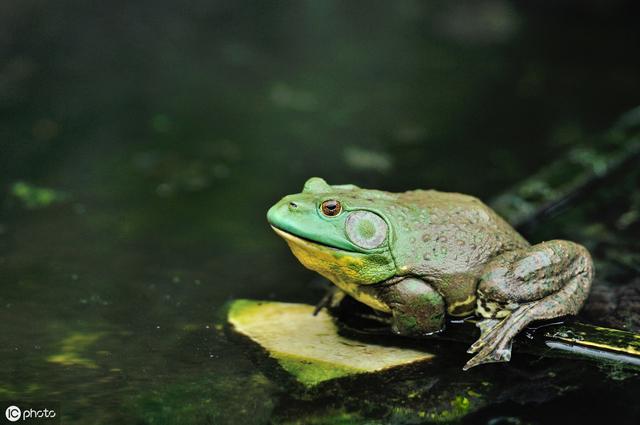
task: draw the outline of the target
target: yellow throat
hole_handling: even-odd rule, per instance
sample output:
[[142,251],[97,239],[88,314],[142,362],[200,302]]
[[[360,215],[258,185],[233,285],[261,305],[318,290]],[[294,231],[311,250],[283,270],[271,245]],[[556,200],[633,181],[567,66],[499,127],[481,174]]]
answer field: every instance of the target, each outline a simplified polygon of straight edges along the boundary
[[[358,300],[377,310],[390,313],[389,307],[375,296],[367,286],[393,276],[392,261],[389,255],[379,254],[367,254],[342,250],[319,244],[301,238],[272,226],[273,230],[286,241],[294,256],[307,268],[315,271],[331,281],[341,289]],[[383,269],[385,276],[380,274]]]

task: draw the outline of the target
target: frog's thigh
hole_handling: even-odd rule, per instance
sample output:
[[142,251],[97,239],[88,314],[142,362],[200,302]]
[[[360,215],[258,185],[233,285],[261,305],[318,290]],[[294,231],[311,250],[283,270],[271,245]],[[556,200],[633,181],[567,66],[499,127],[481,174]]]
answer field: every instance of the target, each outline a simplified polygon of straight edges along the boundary
[[560,240],[552,240],[523,249],[507,252],[490,261],[485,267],[478,286],[478,310],[482,307],[482,303],[491,301],[507,305],[511,303],[524,303],[538,300],[558,292],[572,281],[575,288],[567,298],[566,313],[576,313],[586,298],[590,285],[593,268],[591,258],[587,250],[582,246],[572,242]]
[[[487,318],[481,323],[482,335],[469,349],[469,353],[478,353],[464,366],[465,370],[483,363],[509,361],[511,354],[511,340],[532,321],[552,318],[577,313],[585,300],[591,285],[593,270],[591,258],[586,248],[571,242],[555,240],[533,246],[527,249],[504,254],[487,265],[487,270],[478,287],[477,313]],[[500,321],[492,320],[495,318],[504,318]]]
[[386,287],[382,296],[383,299],[392,310],[392,328],[395,333],[414,336],[425,335],[441,330],[444,324],[445,310],[444,299],[434,288],[422,280],[414,278],[406,278],[399,282]]

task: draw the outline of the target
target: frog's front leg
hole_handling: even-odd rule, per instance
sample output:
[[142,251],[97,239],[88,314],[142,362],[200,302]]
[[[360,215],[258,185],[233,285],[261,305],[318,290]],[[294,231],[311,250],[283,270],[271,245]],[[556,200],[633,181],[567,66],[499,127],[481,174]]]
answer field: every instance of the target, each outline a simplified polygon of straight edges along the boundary
[[464,366],[464,370],[485,363],[509,361],[511,356],[511,343],[513,338],[532,321],[552,318],[577,313],[588,296],[593,274],[593,264],[588,251],[580,245],[568,241],[552,240],[523,249],[507,252],[495,258],[486,265],[478,286],[476,313],[486,319],[479,324],[483,334],[469,349],[470,353],[478,353]]
[[381,292],[381,298],[391,309],[392,316],[391,323],[393,333],[409,336],[425,336],[442,330],[444,326],[445,310],[445,303],[443,298],[433,287],[422,280],[415,278],[405,278],[399,282],[384,286]]
[[314,308],[313,315],[316,316],[323,308],[330,307],[336,307],[343,300],[346,295],[346,293],[339,288],[333,285],[328,287],[323,297],[316,304]]

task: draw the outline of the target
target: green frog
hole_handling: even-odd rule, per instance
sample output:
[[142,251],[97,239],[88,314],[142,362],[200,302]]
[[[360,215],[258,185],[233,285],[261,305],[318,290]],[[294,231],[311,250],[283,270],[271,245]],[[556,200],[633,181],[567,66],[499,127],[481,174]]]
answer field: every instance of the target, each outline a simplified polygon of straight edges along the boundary
[[419,337],[443,331],[446,316],[463,317],[475,314],[483,318],[478,323],[480,337],[467,352],[476,354],[464,365],[464,370],[485,363],[510,361],[513,338],[531,322],[577,313],[587,297],[593,277],[593,264],[589,252],[579,244],[563,240],[553,240],[531,245],[499,215],[475,197],[432,190],[416,190],[398,193],[366,189],[353,185],[329,185],[324,179],[313,177],[306,182],[302,192],[285,197],[268,210],[267,218],[274,231],[286,241],[293,253],[303,265],[327,278],[342,292],[380,312],[388,313],[392,330],[396,334]]

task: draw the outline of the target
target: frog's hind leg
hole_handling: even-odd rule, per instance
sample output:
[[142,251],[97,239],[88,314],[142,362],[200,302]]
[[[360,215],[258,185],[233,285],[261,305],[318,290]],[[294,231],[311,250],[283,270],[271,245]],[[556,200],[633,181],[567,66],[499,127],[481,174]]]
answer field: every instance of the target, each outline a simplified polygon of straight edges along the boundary
[[464,366],[464,370],[485,363],[509,361],[511,356],[511,344],[514,337],[532,321],[548,319],[569,314],[576,314],[586,299],[591,283],[593,271],[591,259],[585,248],[571,242],[556,240],[536,245],[526,249],[506,253],[490,262],[487,266],[479,284],[477,313],[486,318],[479,326],[483,331],[481,337],[470,347],[469,352],[477,354]]

